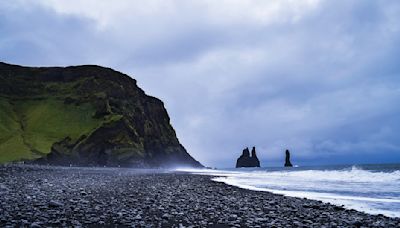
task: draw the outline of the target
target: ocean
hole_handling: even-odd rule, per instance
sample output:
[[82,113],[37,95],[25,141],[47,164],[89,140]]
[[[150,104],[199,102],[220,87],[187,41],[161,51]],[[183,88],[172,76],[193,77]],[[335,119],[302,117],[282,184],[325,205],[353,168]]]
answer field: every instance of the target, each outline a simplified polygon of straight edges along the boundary
[[251,168],[225,169],[213,170],[215,169],[183,170],[196,174],[214,176],[213,180],[246,189],[258,191],[267,191],[288,196],[305,198],[318,200],[345,207],[349,209],[353,209],[371,214],[382,214],[391,217],[400,217],[400,164],[373,164],[369,165],[346,165],[280,168]]

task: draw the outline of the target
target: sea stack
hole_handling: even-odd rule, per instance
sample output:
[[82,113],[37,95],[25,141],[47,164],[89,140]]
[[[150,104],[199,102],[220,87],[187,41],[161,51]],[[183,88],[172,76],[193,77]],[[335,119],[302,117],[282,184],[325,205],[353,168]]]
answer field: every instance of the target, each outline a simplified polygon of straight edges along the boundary
[[293,167],[293,166],[290,161],[290,154],[289,150],[286,150],[285,154],[286,154],[285,158],[285,162],[284,166],[287,167]]
[[260,167],[260,163],[257,157],[255,147],[252,148],[251,156],[250,157],[250,152],[248,148],[245,148],[243,151],[241,156],[237,159],[236,168],[245,167]]

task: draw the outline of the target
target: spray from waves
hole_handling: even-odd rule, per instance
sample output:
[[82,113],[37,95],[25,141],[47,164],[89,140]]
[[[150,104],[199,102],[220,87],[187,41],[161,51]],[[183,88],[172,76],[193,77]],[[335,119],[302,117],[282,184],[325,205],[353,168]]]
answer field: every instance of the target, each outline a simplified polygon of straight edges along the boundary
[[283,178],[287,178],[295,180],[299,178],[312,181],[312,180],[319,181],[334,181],[357,182],[370,183],[400,181],[400,171],[395,171],[390,173],[382,172],[372,172],[360,169],[361,168],[352,167],[351,170],[316,170],[294,171],[296,172],[289,171],[271,172],[259,171],[255,171],[245,175],[249,175],[254,177]]
[[233,176],[238,177],[254,178],[258,178],[262,179],[265,178],[269,179],[274,178],[283,178],[288,179],[299,180],[298,178],[305,180],[328,181],[360,182],[365,183],[388,182],[400,181],[400,169],[392,172],[373,172],[365,170],[356,166],[352,166],[350,169],[334,170],[311,170],[289,171],[288,170],[282,171],[254,170],[249,171],[245,170],[240,170],[236,171],[226,170],[198,169],[178,169],[178,171],[183,171],[198,174],[218,176],[225,176],[229,177]]
[[246,170],[241,169],[233,171],[229,170],[185,170],[192,173],[215,176],[212,180],[243,188],[258,191],[268,191],[289,196],[313,199],[344,206],[350,209],[354,209],[372,214],[382,214],[392,217],[400,217],[400,170],[396,170],[388,172],[364,170],[361,167],[355,166],[342,169],[330,170],[282,170],[278,171],[258,170]]

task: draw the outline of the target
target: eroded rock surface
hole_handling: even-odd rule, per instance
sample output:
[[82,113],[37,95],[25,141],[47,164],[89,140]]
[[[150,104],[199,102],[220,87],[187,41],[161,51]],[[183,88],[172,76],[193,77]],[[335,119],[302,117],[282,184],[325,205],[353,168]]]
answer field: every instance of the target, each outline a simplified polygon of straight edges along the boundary
[[289,150],[286,150],[285,153],[285,162],[284,166],[287,167],[293,167],[293,166],[290,160],[290,154]]
[[67,67],[24,67],[0,63],[0,163],[13,161],[28,160],[35,160],[42,164],[70,165],[149,167],[175,166],[190,166],[201,167],[201,164],[191,157],[180,143],[177,138],[164,105],[159,99],[146,95],[144,91],[138,87],[135,80],[126,75],[108,68],[90,65]]
[[247,148],[244,149],[241,156],[237,159],[236,168],[245,167],[260,167],[260,163],[258,158],[257,157],[255,147],[253,147],[251,153],[251,157],[250,154],[249,149]]

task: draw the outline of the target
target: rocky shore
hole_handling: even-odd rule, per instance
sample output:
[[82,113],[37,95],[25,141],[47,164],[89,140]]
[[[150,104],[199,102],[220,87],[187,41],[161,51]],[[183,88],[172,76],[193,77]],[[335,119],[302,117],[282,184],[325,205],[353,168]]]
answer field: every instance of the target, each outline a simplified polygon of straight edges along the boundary
[[113,226],[174,227],[190,226],[199,227],[382,227],[400,227],[400,218],[390,218],[380,215],[375,216],[316,201],[282,196],[269,193],[246,190],[211,181],[211,177],[164,171],[100,168],[71,168],[13,165],[11,166],[0,166],[0,227],[54,227],[67,226],[84,227]]

